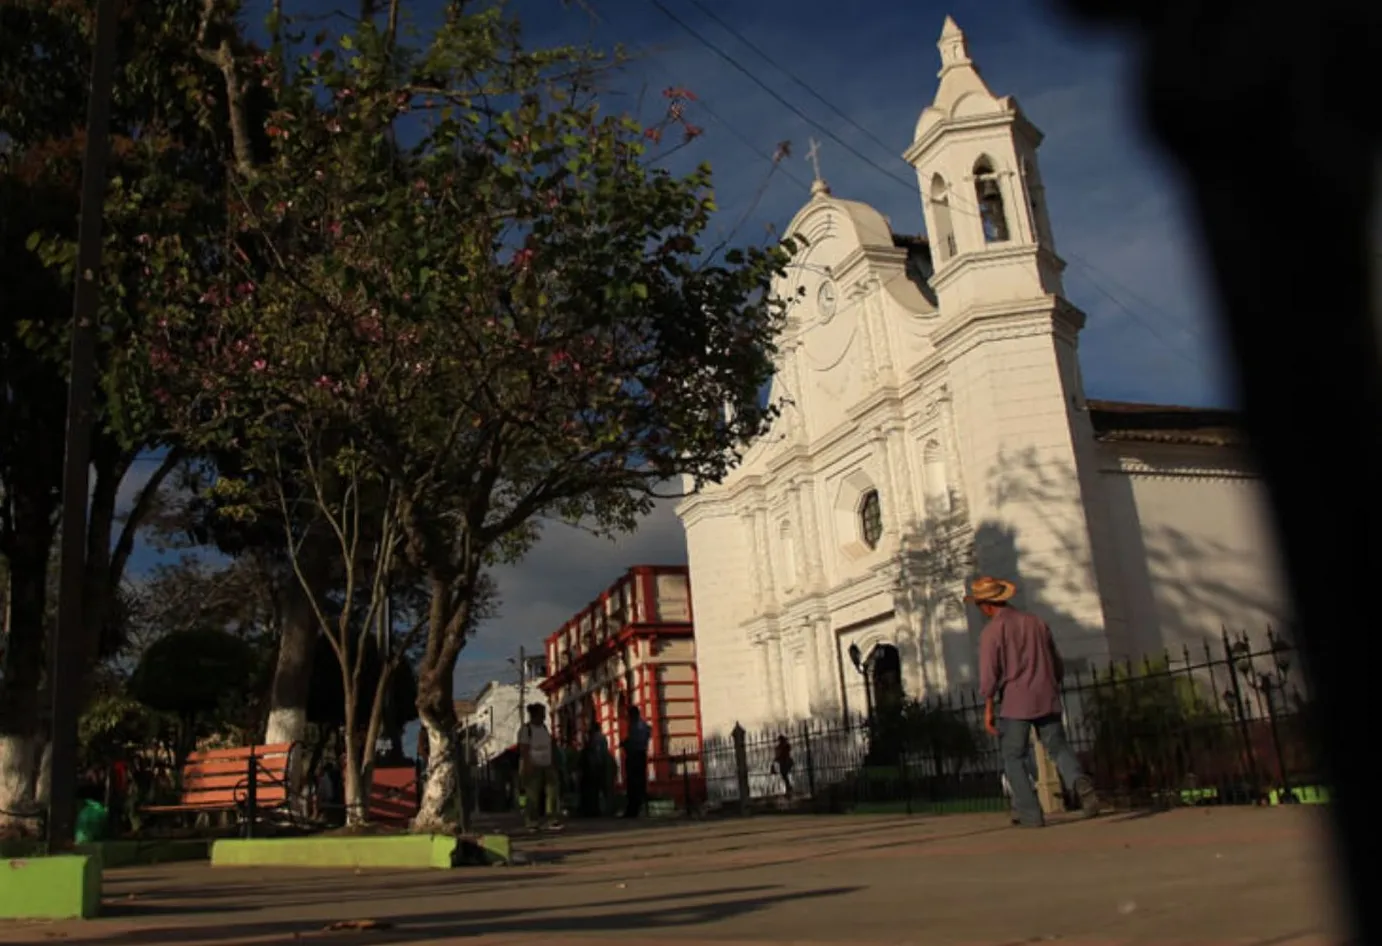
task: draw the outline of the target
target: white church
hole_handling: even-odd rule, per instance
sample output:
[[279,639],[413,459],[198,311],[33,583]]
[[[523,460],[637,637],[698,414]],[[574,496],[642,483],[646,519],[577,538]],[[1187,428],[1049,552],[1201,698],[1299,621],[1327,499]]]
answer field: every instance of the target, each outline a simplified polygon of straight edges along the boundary
[[738,722],[749,730],[811,716],[865,712],[865,673],[899,682],[908,696],[921,697],[976,684],[979,617],[962,603],[967,578],[990,573],[1018,583],[1017,605],[1046,618],[1072,668],[1165,650],[1197,653],[1226,626],[1255,633],[1285,626],[1288,615],[1260,480],[1247,459],[1234,415],[1230,412],[1089,400],[1082,386],[1077,344],[1086,316],[1064,296],[1060,258],[1046,208],[1037,154],[1042,137],[1012,98],[993,94],[970,59],[963,32],[947,17],[939,43],[942,66],[934,102],[922,111],[906,158],[916,171],[929,239],[899,236],[874,207],[835,197],[818,173],[811,198],[786,228],[807,242],[776,291],[798,299],[783,337],[772,397],[788,407],[724,482],[690,495],[677,509],[687,533],[704,736],[723,736]]

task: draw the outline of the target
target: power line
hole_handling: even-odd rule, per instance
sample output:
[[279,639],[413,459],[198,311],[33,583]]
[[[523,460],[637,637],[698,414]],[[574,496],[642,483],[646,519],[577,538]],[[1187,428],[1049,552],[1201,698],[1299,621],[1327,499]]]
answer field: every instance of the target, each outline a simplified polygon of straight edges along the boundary
[[[677,25],[803,120],[814,126],[852,154],[893,180],[902,183],[913,195],[918,192],[917,184],[900,178],[863,155],[824,126],[807,115],[768,86],[744,66],[705,37],[694,30],[657,0],[652,0],[654,6]],[[786,76],[824,106],[863,134],[871,141],[885,150],[891,150],[887,144],[827,99],[807,82],[779,63],[761,48],[709,9],[699,0],[688,0],[691,4],[771,66]],[[1094,265],[1076,254],[1070,252],[1065,254],[1067,259],[1087,271],[1086,275],[1093,286],[1171,351],[1203,366],[1203,361],[1187,353],[1164,337],[1146,320],[1091,275],[1098,274],[1117,286],[1118,282]],[[976,201],[972,203],[951,187],[947,191],[957,199],[953,209],[982,220]],[[960,201],[971,206],[957,206]]]
[[651,0],[653,6],[674,23],[734,69],[748,78],[780,104],[828,137],[847,151],[885,176],[903,186],[911,193],[915,193],[917,189],[915,182],[909,181],[891,172],[855,148],[829,128],[812,118],[765,83],[752,72],[716,44],[694,29],[670,10],[659,0]]
[[894,147],[882,141],[868,129],[857,122],[850,116],[827,100],[807,82],[772,58],[768,53],[722,19],[699,0],[689,0],[692,4],[706,16],[770,65],[796,84],[817,101],[889,154],[902,160],[894,151]]

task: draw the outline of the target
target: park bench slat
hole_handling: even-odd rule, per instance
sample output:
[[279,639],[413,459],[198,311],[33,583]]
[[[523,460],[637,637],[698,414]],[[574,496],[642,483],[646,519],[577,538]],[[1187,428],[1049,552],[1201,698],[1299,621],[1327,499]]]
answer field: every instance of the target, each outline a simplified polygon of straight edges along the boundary
[[257,746],[207,750],[191,753],[187,758],[187,764],[196,762],[211,761],[246,760],[252,756],[262,759],[270,756],[290,754],[294,743],[279,743]]
[[271,809],[284,806],[289,800],[288,781],[294,743],[281,744],[206,751],[190,754],[182,769],[182,788],[179,800],[175,804],[144,806],[140,810],[149,813],[181,813],[234,810],[248,803],[252,766],[256,808]]

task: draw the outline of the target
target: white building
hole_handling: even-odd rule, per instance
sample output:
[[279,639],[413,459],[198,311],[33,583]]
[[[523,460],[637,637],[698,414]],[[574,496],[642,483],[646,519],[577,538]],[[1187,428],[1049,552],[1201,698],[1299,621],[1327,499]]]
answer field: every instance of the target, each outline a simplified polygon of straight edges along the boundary
[[526,721],[525,705],[548,702],[538,685],[548,676],[545,655],[537,655],[524,658],[523,684],[492,681],[486,684],[475,697],[473,710],[458,719],[458,730],[470,738],[476,762],[484,764],[496,758],[516,743],[520,728]]
[[857,644],[877,676],[898,675],[909,696],[920,696],[975,682],[979,619],[962,605],[965,578],[989,572],[1018,582],[1018,604],[1046,617],[1072,665],[1196,645],[1223,625],[1263,632],[1286,618],[1261,484],[1246,462],[1232,416],[1223,412],[1087,401],[1076,351],[1085,316],[1063,294],[1062,269],[1045,204],[1037,153],[1042,137],[1012,98],[993,95],[971,62],[962,31],[947,17],[939,44],[942,64],[936,98],[921,114],[907,159],[916,169],[929,240],[899,237],[873,207],[835,197],[822,180],[786,230],[809,241],[776,291],[785,299],[803,290],[783,338],[773,396],[789,403],[777,423],[724,482],[690,497],[678,509],[688,535],[704,734],[865,707],[862,680],[847,654]]

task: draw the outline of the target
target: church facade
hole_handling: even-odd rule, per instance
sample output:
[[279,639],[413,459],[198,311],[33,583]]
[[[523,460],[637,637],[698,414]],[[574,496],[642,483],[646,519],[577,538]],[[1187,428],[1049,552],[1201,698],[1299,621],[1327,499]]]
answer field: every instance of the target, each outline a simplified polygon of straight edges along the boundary
[[942,66],[934,102],[922,112],[906,159],[915,167],[929,239],[896,235],[879,211],[835,196],[818,174],[810,199],[787,228],[807,242],[776,291],[796,301],[782,340],[772,396],[785,411],[722,483],[700,489],[677,508],[687,534],[704,734],[712,736],[814,716],[865,711],[865,679],[898,681],[908,696],[921,697],[976,684],[979,617],[963,605],[966,579],[988,572],[1017,582],[1017,604],[1046,618],[1071,666],[1199,646],[1223,626],[1261,632],[1288,619],[1262,492],[1231,412],[1087,400],[1080,375],[1078,341],[1086,316],[1064,296],[1060,258],[1046,209],[1037,153],[1042,137],[1012,98],[994,95],[976,70],[959,27],[947,17],[939,44]]

